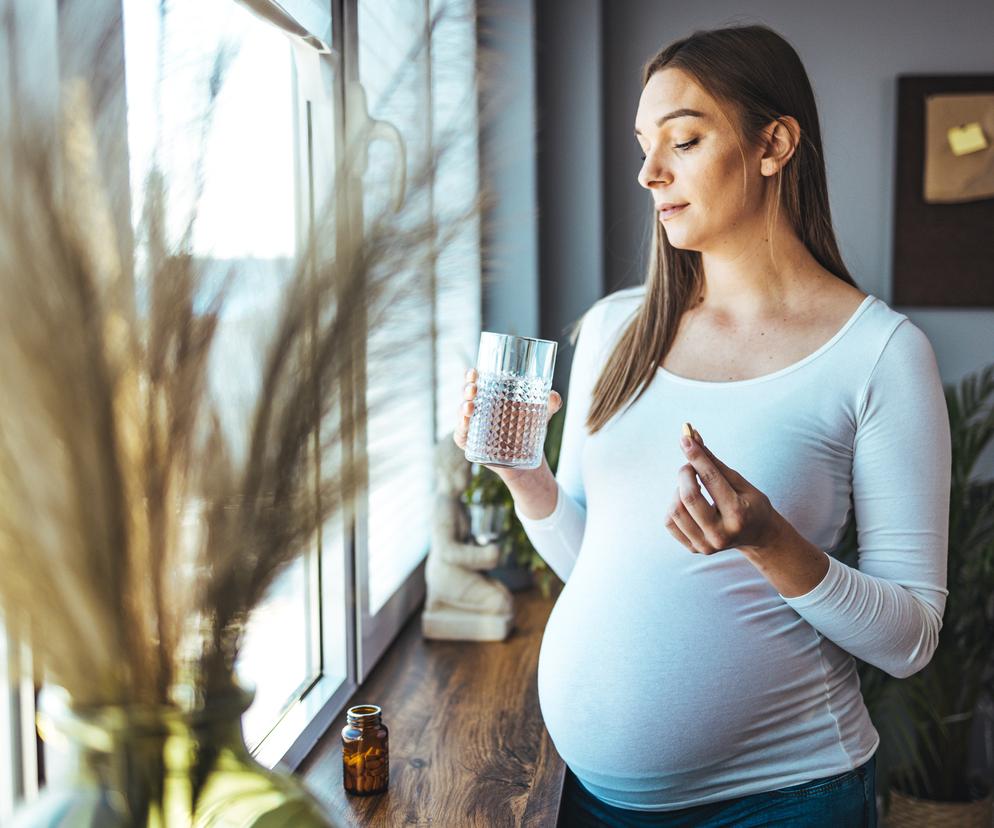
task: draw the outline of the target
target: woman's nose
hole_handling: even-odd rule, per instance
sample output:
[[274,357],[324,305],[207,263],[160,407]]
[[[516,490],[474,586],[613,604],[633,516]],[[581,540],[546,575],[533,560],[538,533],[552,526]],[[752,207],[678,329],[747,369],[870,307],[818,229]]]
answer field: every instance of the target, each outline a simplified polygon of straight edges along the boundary
[[642,162],[642,168],[639,172],[638,177],[638,182],[648,190],[652,190],[653,185],[665,184],[673,181],[673,177],[664,166],[658,157],[654,155],[647,155],[645,161]]
[[648,158],[643,164],[638,176],[638,180],[639,184],[650,191],[654,185],[667,185],[672,183],[672,175],[667,171],[663,169],[659,163]]

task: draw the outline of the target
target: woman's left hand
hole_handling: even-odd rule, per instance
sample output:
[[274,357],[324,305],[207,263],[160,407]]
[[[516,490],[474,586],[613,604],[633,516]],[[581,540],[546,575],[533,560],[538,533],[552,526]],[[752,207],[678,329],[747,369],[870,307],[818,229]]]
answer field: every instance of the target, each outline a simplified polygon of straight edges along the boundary
[[[691,438],[689,448],[682,447],[689,462],[679,469],[676,496],[667,513],[666,527],[678,541],[693,552],[708,555],[727,549],[737,548],[752,552],[773,544],[783,526],[783,517],[773,508],[769,498],[737,472],[726,465],[701,443]],[[699,489],[698,476],[715,503],[710,504]]]

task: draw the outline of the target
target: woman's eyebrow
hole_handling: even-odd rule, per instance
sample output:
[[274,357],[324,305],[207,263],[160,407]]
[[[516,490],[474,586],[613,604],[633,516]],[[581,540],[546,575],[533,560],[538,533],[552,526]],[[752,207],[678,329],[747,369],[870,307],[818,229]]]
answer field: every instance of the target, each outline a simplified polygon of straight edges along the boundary
[[[662,116],[655,121],[655,126],[659,127],[664,123],[669,120],[680,117],[696,117],[707,121],[708,117],[705,113],[696,110],[685,108],[681,108],[668,113]],[[643,135],[636,127],[633,133],[637,136]]]

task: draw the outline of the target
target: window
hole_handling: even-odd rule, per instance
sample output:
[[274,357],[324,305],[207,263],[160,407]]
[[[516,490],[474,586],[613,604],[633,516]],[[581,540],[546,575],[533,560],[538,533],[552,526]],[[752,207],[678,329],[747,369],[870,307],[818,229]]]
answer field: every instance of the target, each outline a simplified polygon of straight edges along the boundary
[[[435,199],[408,199],[397,214],[397,227],[470,204],[477,193],[473,4],[468,2],[439,4],[356,0],[339,5],[306,0],[271,5],[261,2],[172,0],[162,21],[157,3],[123,0],[134,226],[140,219],[140,192],[154,151],[170,182],[173,236],[178,239],[195,205],[194,252],[219,274],[233,263],[246,278],[224,312],[212,375],[231,437],[243,434],[253,389],[238,388],[229,378],[250,376],[282,285],[332,182],[344,140],[366,122],[376,122],[361,183],[339,207],[367,220],[395,201],[409,172],[426,160],[434,141],[460,139],[439,171]],[[452,401],[459,399],[462,370],[472,360],[479,331],[479,230],[467,225],[459,244],[445,251],[437,264],[438,290],[424,297],[425,317],[412,321],[411,357],[427,383],[397,399],[388,412],[372,406],[360,449],[369,460],[369,496],[322,531],[308,554],[286,572],[252,620],[238,668],[240,678],[256,688],[256,701],[243,719],[247,740],[263,761],[296,763],[371,669],[423,596],[434,488],[433,445],[452,428]],[[362,377],[367,401],[389,392],[373,371]],[[210,77],[220,63],[225,73],[215,100],[210,99]],[[424,39],[433,14],[442,17],[427,48]],[[206,136],[197,128],[208,111],[210,128]],[[382,332],[369,331],[371,348]],[[204,186],[199,192],[196,177],[202,169]]]
[[[433,488],[434,388],[429,382],[421,389],[407,389],[388,409],[375,405],[388,391],[371,371],[366,378],[366,394],[371,406],[366,429],[370,485],[362,520],[357,525],[360,624],[362,631],[360,659],[361,677],[365,677],[397,629],[396,620],[405,616],[423,595],[423,570],[416,572],[428,549]],[[390,127],[394,140],[373,142],[361,192],[364,221],[381,213],[406,173],[405,164],[415,168],[426,159],[430,140],[429,53],[422,44],[428,18],[425,3],[358,1],[358,77],[367,98],[368,118]],[[433,364],[432,314],[411,324],[411,352],[406,355],[413,373],[431,378]],[[414,202],[396,215],[399,229],[424,220],[432,204]],[[370,348],[376,347],[377,336],[387,332],[370,331]]]
[[[234,264],[241,276],[223,314],[209,378],[221,405],[222,420],[237,449],[255,389],[239,386],[257,363],[277,298],[313,222],[313,210],[329,187],[345,138],[364,120],[380,123],[368,146],[369,162],[361,181],[337,206],[365,219],[396,197],[409,171],[424,160],[435,142],[459,140],[438,171],[432,199],[408,201],[397,215],[398,225],[472,204],[477,192],[476,93],[473,76],[476,34],[473,1],[347,0],[171,0],[164,5],[146,0],[100,0],[122,11],[132,225],[140,228],[144,181],[153,159],[166,173],[170,193],[167,226],[173,240],[181,238],[196,207],[190,244],[212,279]],[[237,669],[240,679],[256,688],[256,699],[243,721],[247,740],[262,763],[296,765],[339,712],[423,597],[434,485],[432,462],[434,440],[448,438],[465,366],[473,361],[480,328],[479,226],[469,225],[435,262],[435,288],[425,298],[425,315],[412,322],[417,333],[411,351],[428,381],[416,392],[398,400],[388,423],[372,418],[356,449],[371,462],[369,498],[322,527],[310,550],[281,577],[252,619]],[[29,789],[19,768],[38,778],[20,732],[33,715],[34,687],[10,688],[4,673],[10,652],[0,636],[0,814]],[[380,377],[366,375],[360,392],[369,400],[384,391]],[[140,301],[143,239],[136,233],[136,288]],[[445,13],[426,49],[422,39],[434,14]],[[377,462],[397,446],[403,446],[403,464]],[[45,762],[53,778],[64,759],[53,750]],[[212,98],[211,75],[223,66],[223,81]]]
[[[164,8],[143,0],[124,0],[124,31],[133,225],[140,228],[144,184],[153,161],[164,171],[169,189],[167,224],[171,240],[178,243],[195,214],[191,238],[192,253],[202,261],[209,283],[233,269],[239,276],[223,311],[210,368],[210,379],[227,435],[242,457],[257,387],[245,383],[257,375],[280,296],[309,230],[310,156],[320,144],[307,140],[314,127],[307,82],[319,53],[234,1],[204,4],[198,0],[174,0]],[[323,604],[331,628],[344,632],[346,597],[343,578],[330,576],[344,567],[344,544],[328,533],[280,577],[250,622],[237,668],[239,679],[255,690],[255,700],[243,719],[247,743],[276,762],[299,734],[302,718],[299,712],[281,727],[288,714],[319,684],[325,699],[349,678],[344,645],[321,651]],[[144,240],[136,238],[139,265]],[[322,573],[329,584],[321,590]]]
[[[38,770],[34,722],[35,698],[30,656],[30,652],[9,635],[0,618],[0,824],[4,824],[18,801],[22,799],[32,800],[38,793]],[[21,677],[19,681],[14,679],[19,673]]]
[[[37,795],[39,782],[37,740],[34,723],[35,699],[31,653],[13,634],[14,623],[6,623],[0,606],[0,826],[6,825],[16,805],[22,800],[31,800]],[[55,110],[58,86],[55,34],[56,30],[56,9],[54,3],[35,3],[30,0],[0,0],[0,14],[3,58],[0,62],[0,124],[8,125],[12,116],[10,92],[15,81],[37,108],[36,114],[51,114]],[[6,26],[16,27],[17,35],[16,48],[7,53]]]
[[[211,367],[211,381],[230,440],[244,434],[249,413],[246,403],[255,390],[230,381],[232,377],[252,377],[266,320],[294,254],[294,135],[290,45],[284,35],[233,3],[174,2],[165,8],[139,0],[124,0],[124,26],[127,79],[127,114],[133,222],[140,225],[143,188],[153,157],[165,172],[169,188],[168,230],[175,244],[196,209],[192,248],[212,276],[234,266],[244,275],[224,312]],[[238,672],[243,681],[258,688],[257,697],[244,722],[248,742],[255,747],[314,672],[307,602],[296,599],[308,595],[306,561],[300,561],[281,579],[250,630]],[[215,101],[211,94],[212,74],[221,69],[224,77]],[[202,193],[197,186],[200,169],[205,179]],[[259,683],[269,666],[270,681]],[[202,120],[210,127],[206,133],[199,128]]]
[[0,626],[0,752],[0,819],[0,823],[6,821],[12,813],[15,801],[21,797],[20,758],[19,736],[16,725],[18,716],[16,687],[12,685],[9,667],[10,651],[6,630]]
[[[370,458],[370,493],[357,525],[357,598],[361,632],[358,664],[360,682],[368,673],[424,593],[424,559],[429,547],[434,484],[432,457],[435,439],[445,439],[451,430],[465,367],[473,362],[480,329],[479,258],[479,227],[469,224],[456,245],[447,248],[436,263],[436,285],[441,286],[429,300],[433,313],[411,332],[411,361],[416,374],[433,378],[421,391],[408,391],[390,410],[373,413],[368,420],[366,445]],[[450,146],[438,171],[431,203],[405,205],[397,226],[422,218],[429,210],[440,216],[470,204],[478,191],[475,89],[471,72],[476,38],[472,2],[423,3],[359,0],[357,8],[357,73],[365,94],[369,118],[389,127],[396,140],[373,143],[361,194],[364,218],[381,209],[403,172],[404,155],[397,152],[398,141],[406,148],[407,164],[416,168],[440,141]],[[367,379],[367,397],[377,400],[389,391],[371,375]],[[432,25],[429,49],[424,46],[424,33]]]

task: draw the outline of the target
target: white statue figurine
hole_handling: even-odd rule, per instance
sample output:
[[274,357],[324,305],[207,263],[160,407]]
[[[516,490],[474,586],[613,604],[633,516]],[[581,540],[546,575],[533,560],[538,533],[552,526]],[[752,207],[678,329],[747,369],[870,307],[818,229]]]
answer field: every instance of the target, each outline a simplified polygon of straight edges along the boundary
[[426,568],[426,599],[422,619],[422,636],[431,639],[498,641],[505,639],[513,626],[513,596],[504,584],[480,573],[497,565],[500,551],[498,543],[481,546],[470,540],[468,520],[459,498],[469,485],[472,474],[471,465],[450,435],[438,442],[435,449],[436,491],[432,525],[432,540]]

